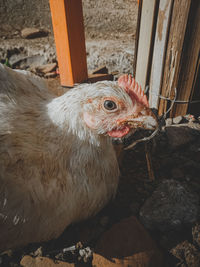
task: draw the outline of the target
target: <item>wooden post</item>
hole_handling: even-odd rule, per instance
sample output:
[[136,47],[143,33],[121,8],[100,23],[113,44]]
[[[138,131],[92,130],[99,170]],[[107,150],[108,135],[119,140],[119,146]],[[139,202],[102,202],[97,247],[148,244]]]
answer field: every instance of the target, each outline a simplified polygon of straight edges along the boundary
[[146,89],[145,88],[147,81],[149,63],[151,56],[151,49],[153,41],[153,32],[155,21],[155,15],[157,0],[153,0],[151,1],[147,0],[143,0],[142,3],[142,7],[140,24],[140,28],[139,39],[137,55],[136,70],[136,75],[135,77],[137,82],[141,85],[142,89]]
[[163,71],[165,60],[166,51],[168,35],[168,31],[171,14],[171,10],[173,5],[173,0],[160,0],[159,7],[157,23],[156,29],[156,33],[154,47],[152,64],[151,68],[150,87],[150,95],[149,103],[151,108],[158,108],[159,99],[158,95],[160,94],[161,83],[162,84]]
[[[200,5],[199,0],[192,0],[188,23],[185,38],[184,47],[184,51],[182,55],[179,78],[178,85],[178,92],[177,99],[185,101],[195,100],[195,97],[197,97],[196,100],[199,100],[200,81],[197,80],[199,68],[200,48]],[[188,104],[181,104],[175,103],[174,107],[172,111],[172,116],[185,115],[188,109]],[[196,112],[200,113],[200,108],[197,109],[197,104],[196,105]],[[194,104],[190,105],[190,110],[192,110]],[[194,100],[193,98],[194,95]]]
[[[162,85],[161,94],[166,97],[170,97],[170,91],[177,87],[177,92],[179,96],[179,90],[181,90],[178,86],[178,82],[179,78],[181,63],[181,57],[183,52],[183,48],[186,29],[191,2],[193,0],[174,0],[174,3],[171,23],[170,27],[169,38],[166,54],[166,59],[164,69],[164,73]],[[159,107],[159,114],[161,115],[167,110],[167,105],[166,101],[162,100],[161,99]],[[173,99],[173,94],[172,97]]]
[[82,0],[49,0],[50,4],[54,34],[55,41],[61,82],[61,86],[72,86],[77,83],[87,80],[88,76],[87,72],[86,53],[85,43],[84,28],[83,19],[82,4]]
[[142,0],[138,0],[138,6],[137,21],[136,32],[135,45],[135,49],[133,61],[133,77],[137,76],[136,75],[136,65],[137,61],[138,47],[139,42],[140,26],[141,20],[142,4]]

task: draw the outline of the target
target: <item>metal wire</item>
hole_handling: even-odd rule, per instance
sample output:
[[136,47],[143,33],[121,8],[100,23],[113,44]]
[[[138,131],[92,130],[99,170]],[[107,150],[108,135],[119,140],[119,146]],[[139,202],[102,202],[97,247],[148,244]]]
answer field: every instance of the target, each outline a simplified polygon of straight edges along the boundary
[[[154,113],[154,114],[156,117],[158,123],[156,128],[152,134],[148,137],[145,137],[134,142],[128,146],[123,149],[126,150],[133,148],[136,144],[143,142],[149,141],[150,140],[157,135],[161,128],[163,124],[163,122],[166,118],[167,114],[171,111],[175,102],[176,102],[177,92],[176,88],[174,88],[174,98],[172,99],[167,99],[167,100],[171,101],[170,107],[168,109],[160,118]],[[145,92],[147,89],[146,87],[146,89]]]

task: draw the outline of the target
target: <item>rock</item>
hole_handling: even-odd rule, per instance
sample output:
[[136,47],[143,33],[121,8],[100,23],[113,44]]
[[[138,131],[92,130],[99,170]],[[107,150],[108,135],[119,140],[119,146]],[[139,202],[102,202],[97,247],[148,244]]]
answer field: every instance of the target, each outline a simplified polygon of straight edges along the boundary
[[175,229],[179,226],[195,222],[197,220],[199,212],[199,197],[195,192],[191,192],[186,184],[181,183],[174,180],[164,180],[153,193],[151,197],[146,200],[140,211],[140,217],[145,226],[150,229],[157,229],[161,231]]
[[37,248],[33,253],[31,253],[32,256],[37,257],[41,257],[43,253],[42,251],[42,247]]
[[25,255],[20,262],[20,265],[24,267],[72,267],[76,266],[72,263],[69,263],[61,261],[53,261],[52,259],[45,257],[36,257],[34,258],[28,255]]
[[97,243],[95,248],[95,252],[93,255],[93,266],[100,267],[107,266],[109,267],[120,266],[149,267],[157,267],[164,266],[163,262],[163,258],[161,253],[154,242],[144,228],[135,217],[132,216],[112,226],[112,228],[103,234],[103,235]]
[[49,63],[51,64],[47,64],[39,66],[38,66],[35,68],[37,72],[45,74],[51,73],[53,70],[54,72],[57,66],[57,63]]
[[167,118],[165,122],[166,124],[166,126],[171,126],[173,122],[172,118]]
[[172,120],[174,124],[179,124],[183,121],[183,117],[182,116],[178,116],[172,119]]
[[25,28],[21,31],[21,35],[23,38],[30,39],[42,37],[44,37],[48,35],[48,31],[43,30],[35,28]]
[[193,129],[187,126],[188,125],[179,125],[169,126],[165,128],[166,133],[168,141],[168,143],[172,149],[176,149],[180,147],[196,140],[197,136],[200,136],[200,131]]
[[[46,63],[46,60],[44,56],[42,55],[37,54],[35,55],[29,56],[17,59],[16,61],[11,61],[12,65],[12,68],[27,69],[31,69],[35,68],[38,64],[42,64]],[[13,57],[12,58],[13,60]]]
[[[200,254],[193,244],[192,244],[187,241],[185,241],[179,244],[174,248],[170,251],[174,256],[180,260],[180,263],[182,263],[181,266],[185,267],[189,266],[190,267],[196,267],[200,266]],[[180,264],[177,264],[177,266],[180,265]]]
[[45,74],[44,77],[47,78],[55,78],[57,75],[56,71],[52,72],[50,72]]

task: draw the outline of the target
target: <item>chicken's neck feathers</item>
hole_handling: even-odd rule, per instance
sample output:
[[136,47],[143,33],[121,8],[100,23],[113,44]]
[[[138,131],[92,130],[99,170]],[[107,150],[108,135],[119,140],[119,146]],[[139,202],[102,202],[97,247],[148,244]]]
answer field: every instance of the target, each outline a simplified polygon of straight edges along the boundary
[[74,91],[72,90],[59,97],[52,99],[52,101],[47,104],[47,111],[49,118],[54,125],[56,125],[63,134],[63,136],[66,136],[71,139],[78,139],[79,144],[84,143],[89,143],[86,145],[92,146],[99,147],[103,144],[107,145],[111,142],[110,138],[105,136],[99,135],[87,126],[84,121],[83,116],[83,101],[81,98],[80,91],[78,96],[75,88]]

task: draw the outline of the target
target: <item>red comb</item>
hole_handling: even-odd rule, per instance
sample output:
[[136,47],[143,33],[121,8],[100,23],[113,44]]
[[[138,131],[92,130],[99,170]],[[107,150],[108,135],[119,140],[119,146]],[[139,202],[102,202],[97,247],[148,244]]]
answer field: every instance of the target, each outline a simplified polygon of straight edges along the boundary
[[125,74],[125,75],[120,76],[118,80],[118,85],[124,89],[128,93],[132,100],[136,100],[143,104],[144,106],[149,107],[149,103],[148,102],[147,97],[144,93],[144,92],[141,87],[141,86],[138,85],[138,83],[136,83],[134,78],[130,75]]

